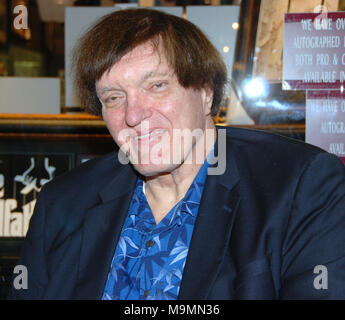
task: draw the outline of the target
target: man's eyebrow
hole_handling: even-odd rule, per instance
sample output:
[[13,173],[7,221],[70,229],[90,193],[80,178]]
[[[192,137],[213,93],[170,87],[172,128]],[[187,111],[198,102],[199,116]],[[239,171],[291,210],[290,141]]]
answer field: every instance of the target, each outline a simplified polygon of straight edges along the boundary
[[113,87],[103,87],[105,88],[97,89],[96,88],[96,92],[98,96],[102,96],[105,92],[112,91],[121,91],[123,90]]
[[165,76],[169,75],[169,72],[168,71],[164,72],[166,71],[159,72],[155,71],[151,71],[151,72],[146,73],[141,79],[142,82],[150,78],[160,76]]

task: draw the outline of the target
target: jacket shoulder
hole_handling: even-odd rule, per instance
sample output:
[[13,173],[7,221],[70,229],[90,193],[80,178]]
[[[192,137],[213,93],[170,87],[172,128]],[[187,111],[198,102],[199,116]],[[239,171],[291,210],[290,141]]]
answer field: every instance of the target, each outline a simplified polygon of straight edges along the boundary
[[[100,191],[106,186],[116,180],[119,174],[123,174],[122,169],[128,177],[128,172],[134,171],[127,165],[123,165],[118,161],[117,152],[114,152],[107,155],[92,159],[65,173],[55,178],[44,186],[39,194],[32,220],[44,224],[44,232],[46,235],[46,247],[50,248],[53,242],[58,243],[62,241],[70,234],[79,228],[82,224],[87,210],[97,205],[101,202],[100,195]],[[116,193],[116,190],[111,191]]]
[[266,157],[273,157],[295,159],[304,160],[312,158],[316,155],[322,153],[327,153],[327,152],[316,146],[294,139],[274,133],[259,130],[229,127],[226,127],[227,136],[231,143],[236,148],[240,148],[244,151],[252,152],[254,156],[260,158],[261,156]]
[[282,184],[286,186],[290,184],[293,189],[295,187],[305,171],[309,168],[313,169],[316,175],[321,173],[316,171],[317,165],[322,165],[324,171],[328,167],[335,167],[339,168],[340,172],[344,169],[341,161],[338,157],[319,148],[301,141],[270,133],[263,131],[230,127],[226,128],[227,138],[227,154],[231,163],[227,163],[231,167],[235,167],[243,181],[252,182],[259,186],[261,190],[270,190],[273,194]]
[[[101,178],[109,176],[108,171],[120,165],[118,161],[116,152],[113,152],[106,155],[91,159],[79,165],[67,172],[55,178],[49,183],[46,185],[50,188],[58,188],[63,187],[65,188],[71,184],[75,187],[78,185],[82,186],[91,182],[94,184],[101,180]],[[98,177],[98,179],[94,178]]]

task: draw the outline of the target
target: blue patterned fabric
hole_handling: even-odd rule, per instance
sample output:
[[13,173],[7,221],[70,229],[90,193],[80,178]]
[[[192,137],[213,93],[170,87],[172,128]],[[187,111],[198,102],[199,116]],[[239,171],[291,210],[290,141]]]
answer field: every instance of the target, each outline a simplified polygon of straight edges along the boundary
[[128,212],[113,259],[102,298],[104,300],[173,300],[177,298],[192,234],[209,166],[206,160],[183,199],[174,206],[157,226],[143,190],[143,180],[138,179]]

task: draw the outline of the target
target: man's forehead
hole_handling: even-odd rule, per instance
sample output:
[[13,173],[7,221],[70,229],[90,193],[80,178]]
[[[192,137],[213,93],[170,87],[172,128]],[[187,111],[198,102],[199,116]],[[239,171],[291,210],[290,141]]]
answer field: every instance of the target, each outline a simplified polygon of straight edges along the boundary
[[146,42],[143,44],[139,45],[132,50],[126,54],[117,62],[102,75],[107,76],[112,72],[113,72],[120,67],[122,71],[128,68],[132,69],[132,63],[138,64],[138,58],[140,62],[140,66],[136,66],[136,73],[138,76],[141,72],[142,81],[155,76],[170,75],[174,75],[174,71],[169,65],[165,54],[165,50],[151,42]]
[[159,42],[158,42],[151,40],[138,45],[135,47],[121,58],[120,61],[129,60],[144,56],[157,56],[162,60],[167,60],[166,57],[166,53],[160,40]]
[[159,46],[155,45],[152,41],[149,41],[142,44],[140,44],[135,47],[123,56],[121,59],[122,60],[132,59],[133,58],[144,55],[151,55],[160,54],[161,49],[160,48],[160,44]]
[[[175,72],[170,66],[167,61],[164,50],[151,42],[146,42],[143,44],[139,45],[125,55],[102,75],[102,76],[96,83],[96,89],[100,95],[103,91],[111,91],[111,88],[102,85],[104,79],[113,79],[121,75],[120,78],[127,78],[128,75],[133,76],[140,82],[142,82],[151,78],[159,77],[174,76]],[[138,67],[138,58],[140,63]]]

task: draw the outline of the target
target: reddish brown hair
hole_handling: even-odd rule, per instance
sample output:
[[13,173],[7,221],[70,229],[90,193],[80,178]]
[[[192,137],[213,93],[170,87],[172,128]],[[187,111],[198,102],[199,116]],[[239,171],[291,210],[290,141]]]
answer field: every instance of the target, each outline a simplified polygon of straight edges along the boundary
[[174,71],[180,84],[186,88],[202,89],[207,87],[213,89],[213,102],[211,112],[212,116],[216,115],[220,104],[222,100],[227,77],[226,67],[219,53],[199,28],[187,20],[155,10],[147,9],[130,9],[116,11],[101,18],[79,41],[73,52],[73,65],[76,87],[82,103],[88,112],[95,114],[101,114],[101,104],[96,93],[95,82],[108,70],[126,54],[139,45],[151,40],[155,45],[161,41],[169,64]]

